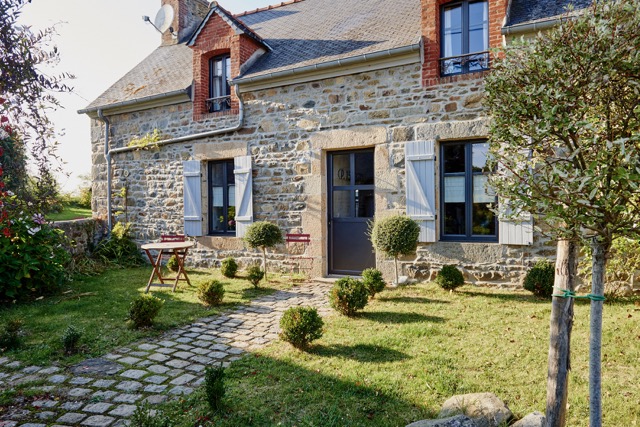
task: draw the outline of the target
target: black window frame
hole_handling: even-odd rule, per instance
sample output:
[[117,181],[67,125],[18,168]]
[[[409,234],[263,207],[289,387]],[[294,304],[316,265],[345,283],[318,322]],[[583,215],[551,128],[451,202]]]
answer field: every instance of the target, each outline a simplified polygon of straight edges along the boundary
[[[474,144],[488,144],[487,140],[478,139],[480,140],[471,140],[444,142],[440,144],[439,154],[440,156],[439,168],[440,172],[439,182],[440,186],[439,193],[440,200],[439,207],[440,219],[439,223],[440,229],[440,240],[454,242],[482,242],[497,243],[499,240],[499,221],[497,213],[494,217],[495,235],[473,235],[473,175],[486,175],[486,172],[474,172],[473,167],[472,148]],[[445,173],[445,157],[444,152],[447,145],[464,144],[465,165],[464,169],[465,185],[465,234],[445,234],[445,176],[452,176],[460,173]],[[495,206],[496,208],[498,201],[496,195]]]
[[[440,58],[438,62],[439,71],[441,77],[460,75],[485,71],[490,69],[490,56],[489,51],[469,52],[469,5],[475,3],[486,3],[489,9],[489,0],[462,0],[443,4],[440,8]],[[444,57],[445,47],[445,35],[444,20],[445,10],[457,6],[461,6],[462,30],[462,50],[461,54],[453,57],[449,57],[449,60],[459,58],[461,62],[461,71],[448,73],[445,70],[444,61],[448,59]],[[476,56],[481,68],[473,70],[469,70],[469,64]],[[488,30],[486,44],[488,50],[489,42]],[[487,18],[487,30],[490,22],[489,15]]]
[[[234,159],[228,159],[224,160],[208,161],[207,167],[208,203],[208,235],[217,236],[236,236],[236,228],[230,228],[229,223],[229,186],[230,184],[229,175],[231,175],[233,184],[235,187],[235,176],[233,172],[234,166]],[[213,191],[214,187],[223,187],[223,230],[214,230],[214,220]],[[214,169],[214,165],[224,164],[223,173],[223,183],[220,185],[214,185],[213,179]],[[235,222],[235,215],[233,219]]]
[[[226,54],[215,56],[209,59],[209,87],[208,98],[206,101],[207,112],[212,113],[230,110],[231,106],[231,88],[229,83],[230,75],[228,75],[228,70],[230,66],[230,54]],[[221,75],[217,75],[215,64],[222,60]],[[219,89],[220,96],[216,97],[216,89]]]

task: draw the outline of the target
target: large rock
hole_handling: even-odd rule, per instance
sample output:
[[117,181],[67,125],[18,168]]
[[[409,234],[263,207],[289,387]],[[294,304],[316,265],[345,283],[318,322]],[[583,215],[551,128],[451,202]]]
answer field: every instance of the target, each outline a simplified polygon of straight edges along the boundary
[[448,417],[459,414],[463,414],[473,419],[478,427],[496,427],[505,425],[513,415],[507,406],[493,393],[476,393],[453,396],[444,403],[439,416],[441,418]]
[[477,424],[473,420],[468,417],[464,415],[459,415],[442,419],[428,420],[423,420],[412,423],[405,427],[477,427]]
[[517,422],[510,427],[543,427],[545,423],[545,418],[544,414],[536,411],[526,416]]

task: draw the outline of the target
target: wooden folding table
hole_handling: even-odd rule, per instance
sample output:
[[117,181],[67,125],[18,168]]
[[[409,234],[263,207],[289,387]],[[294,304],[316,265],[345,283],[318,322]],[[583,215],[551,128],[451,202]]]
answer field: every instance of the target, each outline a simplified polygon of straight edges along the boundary
[[[183,242],[161,242],[145,244],[141,246],[146,253],[153,268],[153,270],[146,288],[145,293],[147,293],[152,285],[160,286],[165,284],[165,280],[169,281],[174,279],[173,290],[175,292],[178,281],[185,281],[190,285],[190,281],[184,268],[184,261],[190,248],[194,246],[194,242],[185,241]],[[175,277],[162,277],[161,265],[162,255],[165,253],[170,253],[174,255],[177,261],[179,267]],[[159,280],[161,284],[154,284],[153,281],[156,276]],[[157,256],[154,258],[150,251],[158,251]]]

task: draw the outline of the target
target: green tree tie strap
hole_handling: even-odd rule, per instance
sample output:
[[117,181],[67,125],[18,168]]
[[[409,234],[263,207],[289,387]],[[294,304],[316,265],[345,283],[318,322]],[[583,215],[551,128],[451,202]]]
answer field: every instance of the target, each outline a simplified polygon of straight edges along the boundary
[[577,299],[589,299],[593,301],[605,301],[606,299],[604,296],[589,294],[582,296],[576,295],[575,291],[571,291],[567,289],[563,289],[556,287],[553,288],[561,292],[561,294],[553,294],[552,297],[572,298]]

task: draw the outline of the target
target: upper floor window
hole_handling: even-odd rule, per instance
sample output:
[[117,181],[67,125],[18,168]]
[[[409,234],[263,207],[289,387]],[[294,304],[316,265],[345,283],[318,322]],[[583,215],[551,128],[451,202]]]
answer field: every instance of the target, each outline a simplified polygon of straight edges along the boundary
[[442,76],[466,73],[488,69],[489,65],[488,40],[488,0],[482,0],[478,1],[465,0],[443,6],[441,12],[441,47],[440,72]]
[[236,227],[235,220],[236,207],[235,196],[235,185],[234,164],[234,160],[225,160],[223,161],[213,161],[208,163],[209,203],[209,234],[235,234]]
[[231,93],[230,86],[228,81],[231,76],[231,69],[230,54],[213,57],[209,61],[209,98],[206,100],[208,112],[217,112],[230,109],[231,105]]
[[477,240],[484,241],[497,241],[497,217],[494,211],[497,203],[496,196],[487,186],[488,176],[491,171],[487,165],[488,142],[453,142],[443,144],[441,148],[442,158],[441,166],[442,174],[441,188],[442,220],[442,240],[469,241]]

